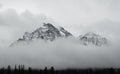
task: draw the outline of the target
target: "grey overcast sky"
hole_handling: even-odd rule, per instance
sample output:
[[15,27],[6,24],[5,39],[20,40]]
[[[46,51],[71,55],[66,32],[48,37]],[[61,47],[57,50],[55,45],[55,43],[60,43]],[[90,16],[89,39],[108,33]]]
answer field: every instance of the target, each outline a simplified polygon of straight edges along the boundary
[[[18,12],[24,12],[26,10],[32,11],[31,12],[36,14],[37,13],[42,13],[46,15],[51,17],[57,21],[60,22],[67,24],[87,24],[87,25],[91,22],[93,22],[97,20],[108,19],[116,21],[120,21],[118,20],[120,16],[119,14],[120,12],[120,0],[0,0],[0,2],[3,6],[3,9],[13,8],[14,9]],[[86,21],[87,19],[87,23]]]
[[[0,36],[2,36],[0,39],[2,41],[7,40],[16,39],[21,36],[24,32],[25,31],[30,31],[40,26],[36,26],[32,24],[39,24],[40,17],[35,15],[41,14],[45,14],[41,17],[46,16],[53,19],[54,21],[58,23],[72,33],[77,36],[81,33],[84,32],[92,31],[97,32],[101,32],[106,34],[113,35],[119,33],[120,17],[120,0],[0,0]],[[117,36],[112,36],[115,37]]]

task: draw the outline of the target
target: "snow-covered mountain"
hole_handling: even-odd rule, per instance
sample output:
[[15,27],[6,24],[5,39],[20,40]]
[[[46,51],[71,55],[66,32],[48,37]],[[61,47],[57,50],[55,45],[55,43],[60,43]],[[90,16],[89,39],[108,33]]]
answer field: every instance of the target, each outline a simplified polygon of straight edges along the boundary
[[80,40],[82,44],[87,45],[91,44],[95,45],[100,46],[108,44],[108,42],[107,38],[101,36],[97,34],[90,32],[87,33],[83,35],[81,35],[79,36],[79,40]]
[[[39,29],[37,29],[30,33],[29,32],[25,32],[23,36],[21,37],[23,38],[20,38],[9,46],[12,46],[21,42],[29,43],[30,42],[36,39],[41,39],[47,41],[53,41],[59,38],[66,38],[74,35],[72,35],[72,34],[62,27],[57,27],[50,23],[43,23],[43,26],[38,28]],[[80,43],[84,45],[88,45],[92,44],[93,45],[100,46],[108,44],[108,39],[97,34],[90,32],[87,33],[83,35],[80,35],[79,38]]]
[[61,37],[65,37],[65,38],[73,35],[62,27],[56,27],[50,23],[43,23],[43,25],[44,26],[40,27],[34,31],[30,33],[29,32],[25,32],[25,33],[22,38],[20,38],[15,42],[10,45],[11,46],[12,46],[17,43],[22,42],[27,42],[31,41],[35,39],[40,39],[52,41],[56,39]]

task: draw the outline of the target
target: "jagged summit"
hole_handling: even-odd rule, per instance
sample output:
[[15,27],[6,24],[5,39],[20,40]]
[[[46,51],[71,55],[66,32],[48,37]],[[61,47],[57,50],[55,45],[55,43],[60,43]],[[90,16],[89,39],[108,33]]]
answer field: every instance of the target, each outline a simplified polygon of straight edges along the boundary
[[[63,29],[65,28],[60,27],[65,31],[61,31],[61,28],[60,30],[51,24],[49,23],[46,24],[45,22],[43,25],[44,26],[37,29],[31,33],[25,32],[25,34],[24,34],[22,39],[25,40],[32,40],[36,38],[37,39],[41,38],[42,39],[53,41],[55,39],[59,37],[64,37],[62,36],[67,37],[71,35],[72,37],[72,34],[65,30]],[[61,34],[61,32],[62,32],[62,33]],[[69,34],[69,35],[68,36],[68,34]]]
[[79,37],[82,44],[87,45],[91,44],[99,46],[105,45],[109,42],[108,41],[106,38],[92,32],[89,32],[83,35],[80,35]]
[[[25,32],[22,38],[19,38],[15,43],[17,43],[23,41],[21,42],[30,41],[36,39],[40,39],[52,41],[58,38],[63,37],[68,37],[73,35],[62,27],[57,28],[57,27],[54,26],[50,23],[43,23],[43,27],[41,27],[30,33],[29,32]],[[14,44],[14,43],[12,44],[13,46]]]

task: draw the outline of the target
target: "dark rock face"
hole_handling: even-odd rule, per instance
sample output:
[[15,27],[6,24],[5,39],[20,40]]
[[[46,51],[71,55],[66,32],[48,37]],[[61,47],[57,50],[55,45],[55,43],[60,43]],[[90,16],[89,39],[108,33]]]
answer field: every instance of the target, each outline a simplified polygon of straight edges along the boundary
[[72,34],[64,29],[63,27],[60,27],[60,31],[64,33],[65,34],[65,38],[66,37],[72,36]]
[[84,34],[86,35],[81,35],[80,38],[80,42],[81,40],[82,44],[87,45],[91,44],[99,46],[105,45],[109,42],[108,41],[106,38],[94,33],[90,32],[88,33]]

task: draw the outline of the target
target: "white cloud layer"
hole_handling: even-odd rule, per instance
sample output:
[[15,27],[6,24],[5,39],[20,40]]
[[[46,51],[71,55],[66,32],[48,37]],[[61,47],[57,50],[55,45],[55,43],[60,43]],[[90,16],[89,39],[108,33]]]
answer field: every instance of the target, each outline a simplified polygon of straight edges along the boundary
[[2,4],[0,4],[0,8],[2,8]]
[[85,46],[81,45],[79,41],[73,38],[69,38],[67,39],[59,39],[53,42],[48,42],[48,43],[41,40],[38,40],[31,43],[29,45],[21,44],[17,46],[8,48],[1,48],[0,57],[0,66],[6,66],[10,64],[10,65],[14,66],[16,64],[23,64],[28,67],[29,66],[36,68],[44,68],[46,66],[48,67],[53,66],[57,69],[70,68],[100,68],[115,67],[120,67],[120,57],[119,52],[120,52],[119,48],[120,48],[119,44],[115,43],[110,46],[102,47],[98,47],[93,45],[87,46]]

